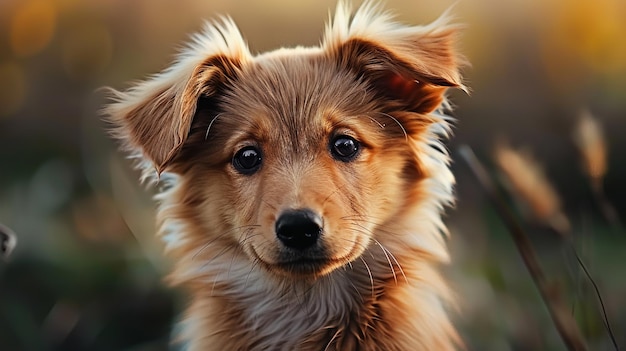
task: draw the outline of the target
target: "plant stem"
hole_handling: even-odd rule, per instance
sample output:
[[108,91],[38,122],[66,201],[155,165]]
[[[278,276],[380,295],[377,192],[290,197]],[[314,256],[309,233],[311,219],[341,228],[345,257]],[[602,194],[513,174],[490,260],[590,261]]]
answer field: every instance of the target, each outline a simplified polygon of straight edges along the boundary
[[508,229],[519,252],[536,286],[563,341],[569,350],[588,350],[585,342],[574,319],[569,313],[557,286],[548,281],[541,267],[536,253],[528,237],[508,204],[494,183],[491,177],[469,146],[464,145],[460,148],[459,152],[491,201],[493,206]]

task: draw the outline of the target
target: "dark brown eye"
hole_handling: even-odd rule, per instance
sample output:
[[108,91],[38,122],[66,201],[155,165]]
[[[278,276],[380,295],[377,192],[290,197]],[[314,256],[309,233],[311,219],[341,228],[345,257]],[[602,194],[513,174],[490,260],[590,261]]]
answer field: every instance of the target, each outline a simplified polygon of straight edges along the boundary
[[232,164],[236,171],[242,174],[246,175],[250,175],[254,173],[259,169],[261,165],[262,159],[261,153],[259,149],[253,146],[246,146],[238,151],[233,157]]
[[352,137],[344,135],[339,135],[332,139],[330,145],[330,149],[331,153],[335,159],[345,162],[349,162],[353,160],[358,156],[360,149],[360,143]]

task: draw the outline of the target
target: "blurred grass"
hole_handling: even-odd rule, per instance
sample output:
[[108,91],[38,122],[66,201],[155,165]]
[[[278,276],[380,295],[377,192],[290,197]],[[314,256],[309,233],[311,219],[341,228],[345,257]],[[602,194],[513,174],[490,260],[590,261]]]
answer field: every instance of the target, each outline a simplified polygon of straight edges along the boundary
[[[205,20],[228,13],[238,22],[254,53],[284,46],[318,44],[326,17],[336,1],[233,1],[11,0],[0,1],[0,221],[16,231],[20,242],[10,263],[0,262],[0,350],[164,350],[180,306],[178,293],[162,286],[161,279],[168,266],[154,237],[153,207],[149,192],[137,185],[137,175],[108,138],[96,112],[103,102],[94,89],[107,84],[122,89],[129,80],[138,79],[165,67],[181,42]],[[458,122],[450,148],[469,143],[483,160],[489,160],[495,140],[503,134],[515,145],[530,145],[561,196],[564,210],[571,220],[575,243],[601,288],[609,315],[622,347],[626,347],[626,278],[622,272],[626,233],[605,223],[585,176],[571,134],[582,108],[591,111],[605,127],[608,155],[604,191],[623,220],[626,210],[626,164],[624,132],[626,125],[626,45],[620,43],[626,30],[626,3],[618,0],[586,0],[510,1],[476,0],[457,3],[454,11],[461,22],[468,24],[460,45],[474,66],[465,72],[472,95],[451,93]],[[455,162],[453,167],[458,179],[458,206],[448,215],[454,264],[447,269],[462,303],[457,322],[470,350],[564,350],[562,344],[507,233],[468,171]],[[529,232],[551,277],[563,286],[591,350],[611,350],[592,290],[576,272],[575,263],[549,232],[530,225]],[[433,20],[454,1],[386,1],[403,22],[423,23]]]
[[160,276],[146,260],[126,260],[120,257],[117,247],[104,248],[100,245],[96,248],[84,247],[80,250],[69,250],[56,258],[24,257],[17,259],[0,271],[2,282],[0,289],[0,338],[4,350],[166,350],[171,323],[175,314],[174,293],[160,285]]

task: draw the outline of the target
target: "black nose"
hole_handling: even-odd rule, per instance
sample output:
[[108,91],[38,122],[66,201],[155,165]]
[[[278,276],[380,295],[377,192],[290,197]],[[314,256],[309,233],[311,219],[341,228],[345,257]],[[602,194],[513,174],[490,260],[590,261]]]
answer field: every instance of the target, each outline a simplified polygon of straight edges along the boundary
[[275,229],[277,237],[285,246],[299,250],[303,250],[315,245],[321,233],[321,219],[314,211],[307,209],[300,209],[296,210],[288,210],[283,212],[276,221]]

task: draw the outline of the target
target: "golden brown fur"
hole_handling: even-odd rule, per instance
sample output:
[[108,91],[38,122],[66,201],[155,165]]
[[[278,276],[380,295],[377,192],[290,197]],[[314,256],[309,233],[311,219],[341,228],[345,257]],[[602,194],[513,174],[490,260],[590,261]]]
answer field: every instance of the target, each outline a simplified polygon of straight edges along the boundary
[[[448,119],[438,112],[446,103],[444,92],[450,87],[463,87],[458,68],[463,61],[453,49],[455,30],[444,18],[428,26],[407,26],[396,23],[373,3],[366,3],[354,14],[341,2],[320,47],[283,49],[253,57],[230,19],[208,26],[170,68],[124,92],[113,92],[113,100],[106,112],[116,135],[138,160],[147,177],[161,181],[158,215],[160,234],[176,264],[169,281],[187,288],[192,298],[179,338],[191,350],[453,350],[459,340],[445,312],[451,295],[436,266],[448,260],[441,211],[452,202],[453,177],[448,169],[448,156],[439,139],[448,135]],[[280,232],[278,223],[292,210],[313,212],[303,225],[314,226],[313,240]]]

